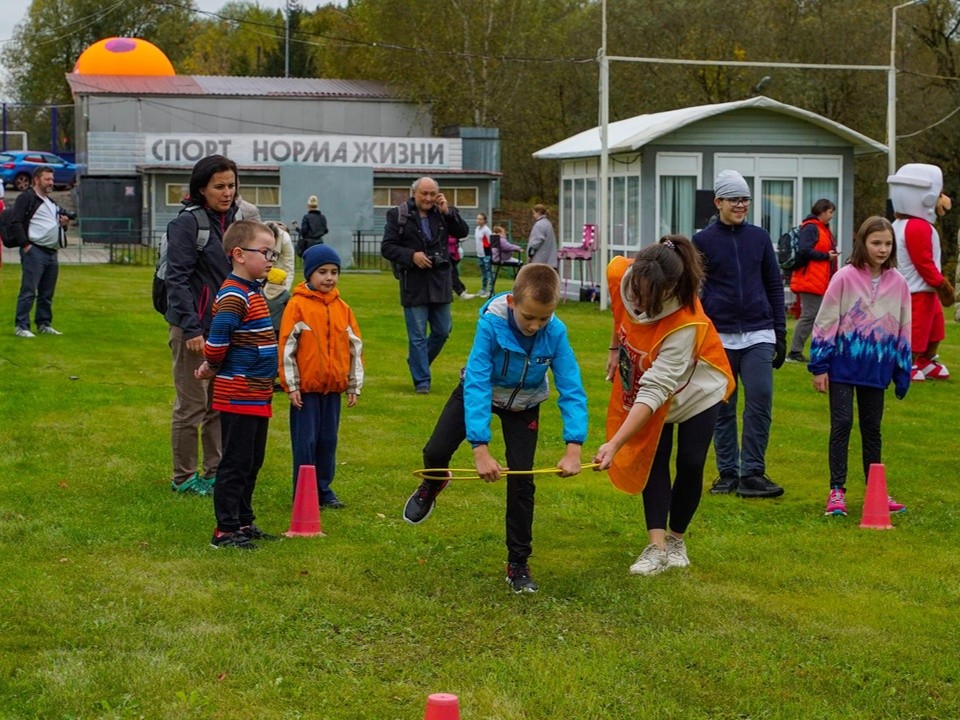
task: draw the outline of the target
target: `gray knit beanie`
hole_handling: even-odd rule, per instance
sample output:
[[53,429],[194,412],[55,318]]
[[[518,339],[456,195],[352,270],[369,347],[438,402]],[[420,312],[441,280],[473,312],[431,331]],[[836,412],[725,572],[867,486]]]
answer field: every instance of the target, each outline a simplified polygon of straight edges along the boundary
[[716,176],[715,183],[715,198],[751,198],[751,192],[749,186],[743,177],[739,172],[732,170],[723,170]]

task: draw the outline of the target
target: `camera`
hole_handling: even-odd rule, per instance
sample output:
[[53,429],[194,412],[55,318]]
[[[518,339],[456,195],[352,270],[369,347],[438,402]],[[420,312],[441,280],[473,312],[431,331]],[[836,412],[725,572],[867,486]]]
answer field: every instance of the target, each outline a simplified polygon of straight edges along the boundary
[[447,267],[451,264],[448,256],[440,252],[435,252],[428,255],[428,259],[432,262],[432,267],[442,269]]
[[68,218],[68,220],[74,221],[78,218],[78,214],[76,212],[61,208],[59,210],[59,214]]

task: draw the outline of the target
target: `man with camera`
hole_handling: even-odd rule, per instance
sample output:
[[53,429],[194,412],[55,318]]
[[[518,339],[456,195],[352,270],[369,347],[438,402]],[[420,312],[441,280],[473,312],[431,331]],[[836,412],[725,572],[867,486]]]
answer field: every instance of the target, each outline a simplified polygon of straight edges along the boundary
[[404,204],[386,211],[386,224],[380,253],[393,264],[400,286],[400,300],[403,307],[408,337],[408,363],[416,393],[429,394],[431,383],[430,364],[439,354],[451,331],[452,275],[447,239],[450,235],[459,239],[468,235],[469,228],[455,207],[449,205],[433,179],[424,176],[413,184],[413,196]]
[[11,234],[18,241],[22,273],[15,318],[15,336],[23,338],[35,338],[30,329],[30,312],[36,302],[34,318],[38,333],[49,335],[62,335],[52,325],[52,303],[58,275],[58,262],[57,253],[60,245],[61,229],[69,223],[68,212],[56,205],[49,197],[54,187],[54,173],[50,167],[40,166],[33,173],[32,187],[21,193],[15,202],[10,227]]

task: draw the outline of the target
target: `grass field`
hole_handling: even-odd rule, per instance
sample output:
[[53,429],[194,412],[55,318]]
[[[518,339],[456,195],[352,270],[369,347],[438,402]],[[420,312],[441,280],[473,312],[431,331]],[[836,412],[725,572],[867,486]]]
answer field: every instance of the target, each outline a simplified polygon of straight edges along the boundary
[[[0,269],[0,304],[8,314],[0,343],[0,718],[320,718],[419,719],[429,692],[457,693],[463,720],[640,718],[959,718],[960,490],[957,481],[957,380],[914,386],[903,403],[887,394],[884,455],[890,491],[910,508],[888,533],[857,528],[864,486],[851,472],[848,518],[825,518],[828,411],[804,367],[790,363],[777,373],[768,473],[787,490],[782,499],[754,501],[706,495],[687,537],[692,567],[653,578],[630,577],[626,569],[646,544],[641,500],[616,493],[603,473],[539,481],[533,571],[541,592],[515,597],[503,581],[503,485],[464,481],[447,488],[429,522],[410,528],[399,517],[425,441],[467,354],[478,301],[454,303],[455,331],[435,367],[433,395],[413,395],[405,362],[405,332],[391,275],[344,275],[340,287],[357,314],[366,343],[367,383],[357,408],[343,410],[336,490],[349,509],[323,514],[324,538],[283,540],[249,554],[208,547],[214,522],[210,499],[176,496],[169,490],[169,419],[172,396],[165,324],[149,305],[149,267],[63,267],[54,308],[62,337],[15,338],[11,330],[20,268]],[[608,387],[602,379],[611,322],[593,306],[571,303],[560,308],[583,368],[591,405],[591,434],[584,460],[600,445]],[[282,532],[290,521],[290,453],[285,398],[278,396],[254,506],[264,530]],[[551,465],[563,454],[559,417],[552,399],[544,407],[538,464]],[[960,374],[960,329],[951,322],[940,356]],[[850,469],[860,465],[855,431]]]

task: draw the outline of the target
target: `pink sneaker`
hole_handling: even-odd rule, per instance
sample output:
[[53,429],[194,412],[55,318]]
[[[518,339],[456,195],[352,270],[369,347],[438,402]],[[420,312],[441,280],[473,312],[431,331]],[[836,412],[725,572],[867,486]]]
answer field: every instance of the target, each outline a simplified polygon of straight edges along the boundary
[[924,374],[916,364],[913,364],[911,370],[911,374],[910,376],[911,382],[918,382],[926,380]]
[[845,498],[845,489],[841,488],[834,488],[830,490],[828,498],[826,509],[824,514],[828,516],[835,515],[846,516],[847,512]]
[[949,372],[947,368],[938,361],[938,355],[928,360],[922,357],[918,358],[917,366],[923,374],[925,379],[944,380],[949,378]]
[[900,513],[905,512],[907,508],[904,504],[899,503],[892,498],[893,497],[888,495],[888,509],[890,513]]

